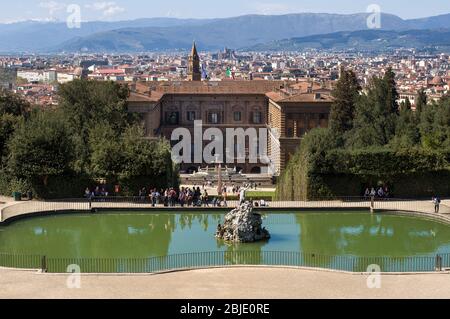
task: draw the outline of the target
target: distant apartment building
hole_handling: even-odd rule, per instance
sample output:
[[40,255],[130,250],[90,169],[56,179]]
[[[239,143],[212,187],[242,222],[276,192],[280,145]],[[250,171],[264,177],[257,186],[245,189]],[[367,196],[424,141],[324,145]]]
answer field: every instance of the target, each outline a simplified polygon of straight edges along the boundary
[[126,70],[122,68],[111,68],[107,67],[109,68],[95,68],[95,70],[90,74],[88,74],[88,78],[91,79],[103,81],[126,81],[127,79],[132,81],[133,77],[126,74]]
[[78,77],[74,74],[68,73],[58,73],[57,76],[57,82],[60,84],[64,84],[72,81],[76,79]]
[[23,79],[24,79],[29,83],[52,83],[57,81],[57,72],[54,70],[21,70],[17,71],[17,77]]

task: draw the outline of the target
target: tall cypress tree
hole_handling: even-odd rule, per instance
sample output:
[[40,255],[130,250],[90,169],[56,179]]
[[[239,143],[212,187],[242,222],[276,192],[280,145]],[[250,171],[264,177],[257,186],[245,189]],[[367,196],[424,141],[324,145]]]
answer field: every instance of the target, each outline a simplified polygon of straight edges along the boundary
[[428,102],[428,99],[424,89],[422,88],[416,93],[418,94],[416,103],[416,112],[419,114],[424,110]]
[[385,104],[387,114],[399,114],[399,107],[398,103],[399,95],[396,87],[395,74],[392,70],[392,69],[393,68],[389,67],[386,72],[383,78],[384,85],[386,97]]
[[332,93],[334,100],[331,108],[330,119],[330,127],[333,132],[340,133],[344,133],[351,130],[354,126],[353,121],[355,114],[357,100],[361,89],[356,76],[353,71],[342,68],[340,78],[337,82],[336,86]]
[[367,92],[359,100],[356,107],[356,114],[354,122],[354,128],[348,138],[347,144],[352,147],[357,148],[373,146],[382,146],[388,144],[395,135],[396,127],[396,123],[399,113],[398,99],[399,95],[396,88],[395,75],[393,71],[389,68],[384,76],[381,78],[376,77],[372,78],[367,88]]

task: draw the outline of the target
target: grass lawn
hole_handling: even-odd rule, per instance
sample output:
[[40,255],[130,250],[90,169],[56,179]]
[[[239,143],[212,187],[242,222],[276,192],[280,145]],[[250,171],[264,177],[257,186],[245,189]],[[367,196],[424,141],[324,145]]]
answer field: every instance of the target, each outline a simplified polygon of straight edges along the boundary
[[246,196],[255,198],[260,197],[270,197],[274,198],[275,196],[275,191],[247,191],[246,194]]

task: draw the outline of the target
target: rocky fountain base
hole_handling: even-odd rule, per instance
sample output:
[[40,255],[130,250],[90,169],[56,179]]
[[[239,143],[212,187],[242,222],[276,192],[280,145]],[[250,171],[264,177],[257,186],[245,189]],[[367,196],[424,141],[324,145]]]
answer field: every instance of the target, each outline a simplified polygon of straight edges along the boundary
[[253,212],[253,208],[252,203],[246,202],[226,215],[224,225],[219,225],[217,230],[216,237],[227,242],[242,243],[248,243],[266,240],[270,238],[269,232],[264,228],[262,228],[262,215]]

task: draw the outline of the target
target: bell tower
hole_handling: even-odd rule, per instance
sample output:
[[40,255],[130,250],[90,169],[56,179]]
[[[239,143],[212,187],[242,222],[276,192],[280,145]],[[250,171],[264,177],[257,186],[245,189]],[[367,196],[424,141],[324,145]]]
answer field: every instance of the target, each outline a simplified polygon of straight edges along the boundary
[[201,80],[200,59],[197,50],[195,42],[194,41],[191,53],[189,56],[188,73],[188,80],[191,81],[201,81]]

